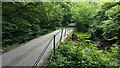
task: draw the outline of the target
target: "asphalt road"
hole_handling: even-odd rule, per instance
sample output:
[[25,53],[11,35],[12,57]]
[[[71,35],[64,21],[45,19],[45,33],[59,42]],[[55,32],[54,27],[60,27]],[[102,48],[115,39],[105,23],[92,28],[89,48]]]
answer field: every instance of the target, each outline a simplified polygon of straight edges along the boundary
[[[61,32],[58,32],[61,30],[57,30],[55,31],[45,35],[38,38],[36,38],[18,47],[5,53],[2,55],[0,55],[1,58],[2,56],[2,60],[0,58],[0,62],[1,60],[2,62],[2,66],[32,66],[35,62],[39,55],[42,51],[47,45],[53,36],[54,35],[57,33],[59,34],[57,34],[55,40],[56,38],[56,43],[60,40]],[[53,47],[53,39],[52,41],[47,49],[47,50],[41,59],[38,65],[39,66],[43,65],[47,60],[48,56],[49,56],[51,51],[52,51]],[[66,30],[68,31],[72,31],[74,29],[72,28],[67,28]],[[64,37],[65,29],[63,29],[63,34],[62,39],[66,38],[65,37],[65,35]]]

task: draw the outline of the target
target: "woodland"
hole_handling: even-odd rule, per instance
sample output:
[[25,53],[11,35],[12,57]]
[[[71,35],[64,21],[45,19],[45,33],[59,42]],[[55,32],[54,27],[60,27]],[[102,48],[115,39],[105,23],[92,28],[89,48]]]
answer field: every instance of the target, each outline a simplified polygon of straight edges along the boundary
[[3,52],[5,52],[12,48],[19,46],[18,44],[21,44],[31,40],[32,39],[36,38],[51,32],[55,30],[60,29],[68,25],[71,21],[72,20],[74,20],[75,25],[73,33],[77,37],[74,39],[72,39],[72,34],[68,35],[67,39],[60,43],[59,47],[56,49],[56,53],[54,56],[50,57],[46,66],[53,66],[66,67],[64,66],[71,67],[76,67],[74,68],[81,67],[108,67],[112,68],[116,67],[120,67],[120,2],[99,2],[101,3],[93,2],[5,2],[3,3],[2,4],[2,42]]

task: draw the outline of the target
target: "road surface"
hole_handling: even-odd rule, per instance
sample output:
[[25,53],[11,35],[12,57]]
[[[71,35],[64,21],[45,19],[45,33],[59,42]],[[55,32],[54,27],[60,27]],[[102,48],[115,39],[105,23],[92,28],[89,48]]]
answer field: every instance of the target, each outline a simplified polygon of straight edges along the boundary
[[[59,41],[61,34],[61,32],[58,32],[61,30],[57,30],[53,32],[45,35],[38,38],[36,38],[18,47],[3,54],[3,55],[0,55],[0,57],[2,56],[2,60],[1,59],[0,61],[2,61],[2,67],[3,66],[32,66],[35,62],[39,55],[42,51],[47,45],[49,42],[52,37],[53,39],[53,34],[54,36],[57,32],[58,34],[56,36],[56,38],[55,38],[57,42],[56,43]],[[44,65],[44,63],[48,57],[48,56],[53,48],[53,40],[52,41],[47,49],[47,50],[39,63],[39,65],[40,67],[43,63]],[[72,28],[67,28],[67,31],[71,31],[74,29]],[[63,34],[65,33],[65,29],[63,29]],[[64,34],[63,37],[64,39]]]

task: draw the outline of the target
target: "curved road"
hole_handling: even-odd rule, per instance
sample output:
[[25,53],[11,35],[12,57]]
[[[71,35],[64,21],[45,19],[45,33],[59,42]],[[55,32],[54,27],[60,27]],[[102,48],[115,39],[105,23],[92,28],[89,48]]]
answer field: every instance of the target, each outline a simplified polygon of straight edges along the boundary
[[[2,60],[1,59],[0,61],[2,61],[2,67],[3,66],[32,66],[35,62],[39,55],[42,51],[47,45],[49,42],[51,38],[53,38],[53,34],[54,36],[57,32],[58,34],[56,36],[56,42],[57,40],[56,44],[59,40],[61,35],[61,32],[58,32],[61,30],[57,30],[53,32],[45,35],[38,38],[36,38],[18,47],[3,54],[3,55],[0,55],[0,57],[2,56]],[[47,49],[47,50],[39,63],[39,66],[41,66],[46,60],[48,56],[53,48],[53,40],[52,41]],[[73,30],[73,28],[67,28],[67,30],[68,32]],[[65,33],[65,29],[63,29],[63,35]],[[63,36],[63,38],[65,38],[64,35]]]

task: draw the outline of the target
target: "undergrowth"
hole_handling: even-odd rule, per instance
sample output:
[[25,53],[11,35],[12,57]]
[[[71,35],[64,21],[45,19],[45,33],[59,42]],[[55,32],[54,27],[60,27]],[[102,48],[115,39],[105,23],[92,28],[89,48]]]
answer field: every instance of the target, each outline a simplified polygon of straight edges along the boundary
[[70,67],[70,68],[74,67],[76,68],[81,67],[85,68],[86,67],[95,67],[99,68],[104,67],[108,67],[112,68],[116,67],[120,67],[120,50],[118,46],[118,45],[115,44],[111,46],[109,51],[101,50],[100,50],[96,47],[96,43],[95,45],[90,39],[89,41],[90,35],[91,34],[85,33],[77,33],[78,38],[77,38],[78,40],[77,41],[73,41],[71,40],[62,42],[56,50],[56,54],[51,57],[51,60],[50,58],[46,66],[51,67],[51,66],[54,67]]

